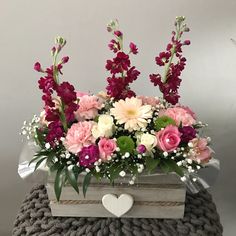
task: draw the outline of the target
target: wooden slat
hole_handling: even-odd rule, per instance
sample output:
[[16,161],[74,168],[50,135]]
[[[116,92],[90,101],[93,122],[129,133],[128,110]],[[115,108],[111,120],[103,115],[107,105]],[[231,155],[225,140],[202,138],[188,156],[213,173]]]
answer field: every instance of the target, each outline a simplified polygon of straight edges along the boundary
[[[171,188],[171,186],[167,188],[163,188],[159,185],[153,185],[150,187],[146,186],[138,187],[133,187],[129,186],[125,187],[100,186],[99,186],[93,186],[89,186],[86,196],[86,200],[100,200],[105,194],[110,193],[118,195],[125,193],[132,195],[136,201],[170,201],[185,202],[185,188],[181,185]],[[73,188],[67,186],[63,188],[61,196],[61,200],[83,200],[84,198],[82,192],[78,195]],[[53,184],[48,184],[47,189],[50,200],[55,199],[55,196]]]
[[[53,203],[51,204],[50,204],[53,216],[76,217],[114,217],[114,215],[113,215],[104,208],[102,204],[90,204],[76,205],[70,204],[72,205],[66,205],[54,203]],[[134,218],[132,217],[139,218],[182,218],[184,214],[184,202],[182,205],[172,206],[156,206],[134,205],[130,211],[121,217]]]

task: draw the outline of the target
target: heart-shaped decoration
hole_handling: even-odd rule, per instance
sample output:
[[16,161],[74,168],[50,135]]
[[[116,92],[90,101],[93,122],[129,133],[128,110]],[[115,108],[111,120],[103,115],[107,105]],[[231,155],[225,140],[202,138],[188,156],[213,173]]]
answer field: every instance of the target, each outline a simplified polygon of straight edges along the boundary
[[133,197],[131,195],[127,194],[122,194],[118,197],[114,194],[107,194],[103,196],[102,201],[103,206],[111,213],[116,216],[119,217],[120,217],[126,213],[132,208],[134,201]]

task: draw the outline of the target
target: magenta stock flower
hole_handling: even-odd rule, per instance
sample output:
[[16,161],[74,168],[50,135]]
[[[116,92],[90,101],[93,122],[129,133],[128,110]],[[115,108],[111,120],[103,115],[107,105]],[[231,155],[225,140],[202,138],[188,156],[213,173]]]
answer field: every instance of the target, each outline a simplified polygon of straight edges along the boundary
[[34,65],[34,70],[38,71],[39,72],[43,72],[42,67],[41,69],[41,64],[38,62],[37,61]]
[[181,128],[179,128],[180,133],[182,134],[181,137],[181,141],[186,142],[186,143],[195,138],[196,137],[196,133],[197,133],[195,129],[191,126],[185,126]]
[[132,42],[129,44],[130,50],[130,52],[134,54],[137,54],[138,53],[138,49],[136,45]]
[[80,165],[81,166],[89,168],[91,168],[95,162],[99,159],[99,151],[98,146],[91,144],[93,145],[91,145],[87,147],[83,147],[79,153],[78,154],[78,161]]
[[112,74],[121,73],[124,71],[127,71],[130,64],[129,55],[128,55],[123,52],[118,52],[116,57],[111,60],[107,60],[106,69],[112,73]]
[[123,35],[121,31],[117,30],[115,32],[114,30],[114,35],[118,37],[122,37]]
[[109,49],[113,51],[115,53],[116,53],[120,50],[120,46],[119,42],[113,39],[112,39],[108,45]]
[[64,102],[67,104],[68,104],[76,100],[76,93],[73,85],[72,85],[68,82],[64,82],[62,83],[58,86],[56,90],[57,92],[57,94],[62,100]]
[[38,82],[39,86],[39,87],[43,92],[44,93],[49,93],[51,94],[55,88],[56,86],[56,84],[53,78],[54,77],[48,76],[44,76],[46,77],[41,77]]
[[[175,22],[176,30],[172,32],[172,36],[171,41],[167,46],[165,51],[161,52],[155,59],[157,65],[161,67],[164,66],[165,68],[163,77],[159,74],[153,74],[149,76],[150,80],[155,86],[159,86],[160,91],[163,93],[163,98],[170,103],[174,105],[178,103],[180,97],[178,91],[181,81],[180,77],[182,72],[185,68],[186,60],[182,55],[182,46],[186,45],[190,45],[190,40],[186,40],[182,43],[180,39],[184,32],[190,31],[189,30],[184,23],[184,17],[178,17]],[[176,63],[172,62],[174,57],[176,57]]]
[[61,59],[61,60],[63,64],[67,63],[69,61],[69,57],[67,56],[66,56]]
[[52,146],[55,145],[55,141],[59,141],[61,137],[65,136],[64,135],[64,132],[62,126],[61,127],[60,122],[54,121],[56,122],[51,122],[48,126],[49,131],[46,137],[46,142],[50,143]]

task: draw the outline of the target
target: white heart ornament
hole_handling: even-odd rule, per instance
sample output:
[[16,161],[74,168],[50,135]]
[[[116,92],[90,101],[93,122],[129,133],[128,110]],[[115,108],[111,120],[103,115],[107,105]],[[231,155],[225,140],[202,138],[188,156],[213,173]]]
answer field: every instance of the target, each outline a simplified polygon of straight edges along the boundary
[[107,210],[114,215],[118,217],[120,217],[126,213],[132,208],[134,201],[133,197],[131,195],[127,194],[122,194],[118,197],[114,194],[105,194],[102,199],[102,203],[106,210]]

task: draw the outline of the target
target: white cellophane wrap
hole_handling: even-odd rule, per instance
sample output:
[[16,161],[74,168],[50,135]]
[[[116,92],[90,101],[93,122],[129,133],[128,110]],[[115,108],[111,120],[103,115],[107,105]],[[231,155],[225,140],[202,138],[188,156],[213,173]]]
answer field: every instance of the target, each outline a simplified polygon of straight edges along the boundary
[[38,183],[43,184],[47,182],[48,172],[49,171],[46,165],[46,161],[44,161],[40,164],[39,168],[35,171],[34,172],[36,163],[34,162],[33,161],[30,165],[29,163],[33,158],[35,154],[39,149],[34,143],[34,142],[29,141],[31,142],[26,142],[23,147],[19,158],[18,170],[18,174],[19,174],[21,178],[28,182],[34,183]]
[[[42,162],[39,167],[36,171],[34,171],[35,167],[35,163],[34,162],[29,165],[30,160],[31,161],[38,149],[33,142],[25,143],[20,155],[18,169],[18,173],[22,179],[28,182],[35,183],[46,184],[49,174],[49,170],[46,165],[46,161]],[[208,163],[203,165],[205,167],[193,173],[185,172],[185,177],[187,177],[183,181],[186,185],[188,191],[192,193],[197,193],[201,190],[206,189],[213,185],[215,182],[219,173],[220,167],[220,163],[218,159],[212,158]],[[151,174],[151,176],[156,177],[160,174],[160,169],[155,173]]]

